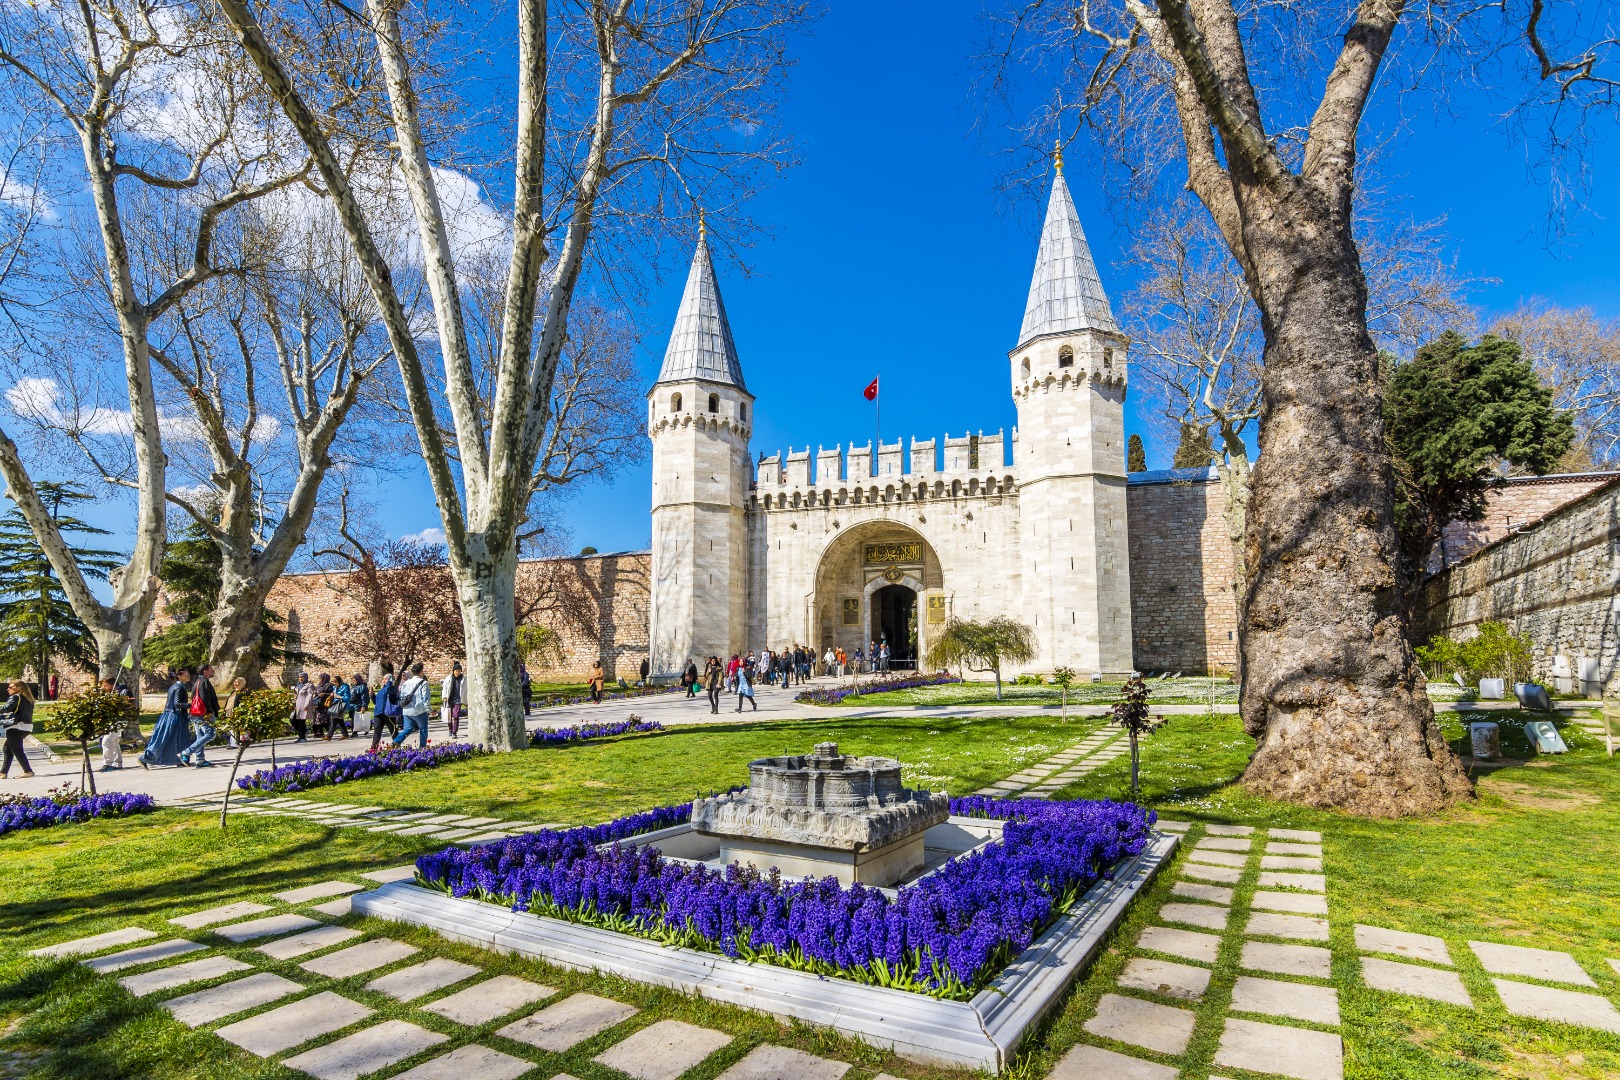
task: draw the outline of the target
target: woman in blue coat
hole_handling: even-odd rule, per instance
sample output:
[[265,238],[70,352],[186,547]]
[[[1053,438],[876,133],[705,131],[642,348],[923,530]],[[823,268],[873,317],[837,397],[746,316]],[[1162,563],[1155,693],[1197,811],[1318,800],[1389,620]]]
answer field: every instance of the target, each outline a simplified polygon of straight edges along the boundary
[[189,721],[189,691],[191,676],[188,670],[181,668],[175,681],[169,688],[164,711],[157,721],[141,757],[143,768],[155,765],[176,766],[181,765],[180,754],[193,741]]

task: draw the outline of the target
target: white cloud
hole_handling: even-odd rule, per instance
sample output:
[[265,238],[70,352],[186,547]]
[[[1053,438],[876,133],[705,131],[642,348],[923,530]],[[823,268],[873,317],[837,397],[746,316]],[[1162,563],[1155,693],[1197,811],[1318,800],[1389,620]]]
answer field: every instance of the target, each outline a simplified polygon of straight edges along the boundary
[[433,546],[445,546],[447,538],[443,529],[436,527],[429,527],[417,533],[402,536],[401,540],[405,542]]
[[[131,437],[133,433],[132,413],[99,405],[84,409],[77,401],[63,402],[62,386],[56,379],[47,377],[25,377],[4,392],[4,397],[11,410],[19,417],[74,433],[95,437]],[[172,414],[159,416],[160,438],[178,441],[201,441],[202,427],[194,416]],[[273,417],[260,416],[255,426],[255,440],[261,443],[273,440],[279,432],[280,421]]]

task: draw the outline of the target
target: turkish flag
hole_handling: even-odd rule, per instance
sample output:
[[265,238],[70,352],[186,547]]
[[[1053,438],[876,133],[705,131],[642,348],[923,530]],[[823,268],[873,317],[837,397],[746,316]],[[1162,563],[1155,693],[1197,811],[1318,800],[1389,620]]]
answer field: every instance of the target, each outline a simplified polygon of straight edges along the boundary
[[874,378],[870,384],[864,390],[863,395],[867,401],[875,401],[878,395],[879,389],[879,378]]

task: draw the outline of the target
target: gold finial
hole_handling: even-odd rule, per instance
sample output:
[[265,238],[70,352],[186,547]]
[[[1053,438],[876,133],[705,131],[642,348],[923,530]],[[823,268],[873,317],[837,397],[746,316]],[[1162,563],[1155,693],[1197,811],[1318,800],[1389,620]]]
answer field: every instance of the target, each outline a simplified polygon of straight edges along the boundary
[[699,238],[700,242],[704,242],[706,238],[706,216],[704,211],[700,209],[699,214]]
[[1060,138],[1054,140],[1054,167],[1057,172],[1062,173],[1064,161],[1063,163],[1062,143]]

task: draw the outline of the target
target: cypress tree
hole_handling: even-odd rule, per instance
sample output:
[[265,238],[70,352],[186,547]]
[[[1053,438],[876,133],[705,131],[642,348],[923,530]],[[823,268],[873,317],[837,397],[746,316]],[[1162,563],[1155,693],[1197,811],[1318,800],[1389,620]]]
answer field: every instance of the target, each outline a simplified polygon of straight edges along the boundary
[[1141,435],[1134,433],[1129,436],[1127,455],[1127,472],[1141,472],[1146,471],[1145,447]]

